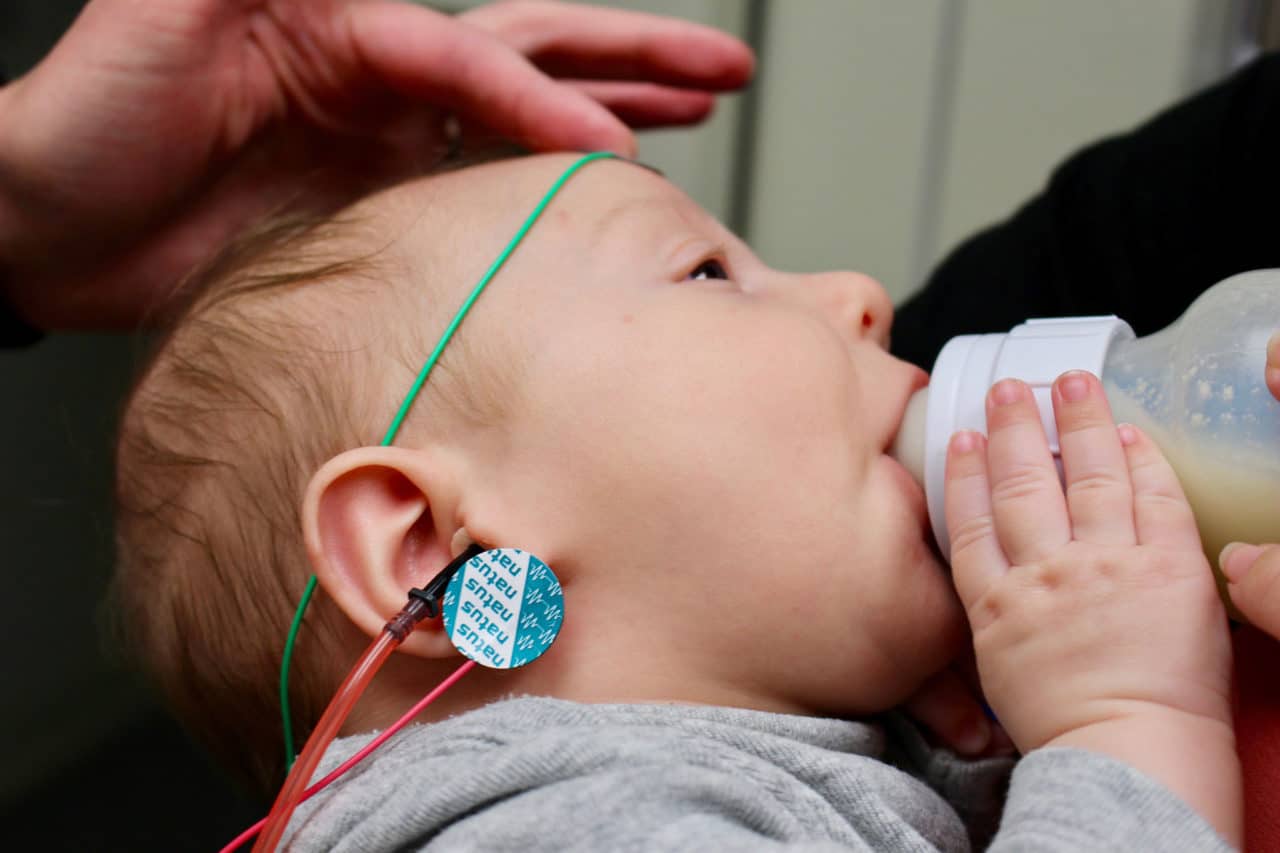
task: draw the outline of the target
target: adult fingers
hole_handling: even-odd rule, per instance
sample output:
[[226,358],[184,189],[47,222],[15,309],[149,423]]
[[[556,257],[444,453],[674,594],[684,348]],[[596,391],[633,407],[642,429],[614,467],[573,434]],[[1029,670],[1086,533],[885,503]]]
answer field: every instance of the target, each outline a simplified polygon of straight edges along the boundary
[[1227,589],[1231,600],[1251,624],[1280,640],[1280,545],[1253,545],[1231,542],[1223,551],[1219,559],[1220,567],[1228,580]]
[[529,58],[551,76],[644,81],[705,90],[725,90],[741,87],[749,80],[754,68],[754,55],[739,39],[707,26],[653,14],[540,0],[489,4],[461,14],[460,20],[488,31]]
[[602,81],[563,81],[573,86],[604,106],[629,126],[636,129],[658,127],[691,125],[700,122],[710,115],[715,105],[715,97],[711,93],[645,83]]
[[969,610],[991,586],[1007,572],[1009,564],[998,540],[992,509],[985,439],[979,433],[965,431],[953,436],[948,448],[944,490],[944,505],[950,541],[950,559],[954,584],[965,608]]
[[[636,129],[687,126],[697,124],[709,116],[714,110],[714,96],[708,93],[641,83],[586,81],[560,81],[584,93],[605,107],[629,127]],[[484,150],[485,146],[494,144],[501,136],[485,123],[476,121],[462,121],[460,135],[468,150]]]
[[1097,378],[1084,371],[1071,371],[1062,375],[1053,385],[1052,393],[1065,479],[1065,490],[1073,536],[1078,540],[1103,545],[1131,545],[1136,543],[1133,506],[1134,498],[1127,461],[1108,403]]
[[1036,404],[1029,387],[1018,380],[1006,379],[996,384],[988,394],[986,406],[989,439],[988,458],[993,513],[1000,544],[1011,563],[1017,565],[1034,563],[1058,551],[1071,540],[1071,529],[1065,499]]
[[426,8],[387,0],[372,0],[344,7],[349,36],[358,57],[375,77],[406,97],[457,112],[535,150],[611,150],[633,157],[636,143],[629,129],[603,106],[579,90],[550,79],[519,54],[489,34]]
[[1159,545],[1180,550],[1199,550],[1201,546],[1195,520],[1175,472],[1159,449],[1142,431],[1125,423],[1117,428],[1118,438],[1123,446],[1133,493],[1133,520],[1137,543],[1145,545]]

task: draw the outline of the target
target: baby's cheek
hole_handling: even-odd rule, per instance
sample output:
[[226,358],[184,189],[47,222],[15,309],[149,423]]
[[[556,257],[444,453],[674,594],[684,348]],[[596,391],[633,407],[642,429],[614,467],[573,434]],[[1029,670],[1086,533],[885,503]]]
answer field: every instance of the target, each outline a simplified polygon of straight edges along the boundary
[[[891,643],[916,678],[924,678],[945,666],[964,652],[968,645],[968,623],[950,577],[949,570],[936,556],[930,541],[918,526],[910,523],[897,526],[895,539],[882,539],[874,543],[882,568],[875,581],[881,586],[878,617]],[[888,532],[894,525],[887,519],[880,523],[881,531]]]

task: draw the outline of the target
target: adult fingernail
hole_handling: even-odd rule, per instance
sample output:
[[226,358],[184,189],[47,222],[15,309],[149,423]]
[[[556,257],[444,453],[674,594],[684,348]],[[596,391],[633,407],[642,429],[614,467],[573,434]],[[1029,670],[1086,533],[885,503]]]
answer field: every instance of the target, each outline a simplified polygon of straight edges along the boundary
[[1221,552],[1218,559],[1219,567],[1230,583],[1240,582],[1263,550],[1261,546],[1238,542],[1232,542],[1225,546]]
[[607,151],[629,158],[634,158],[637,146],[634,134],[629,128],[610,113],[603,114],[593,113],[585,122],[582,130],[580,143],[578,147],[585,151]]
[[620,133],[616,124],[613,129],[614,142],[607,149],[628,159],[634,159],[639,151],[635,135],[623,125]]
[[1003,379],[992,388],[990,395],[994,404],[998,406],[1008,405],[1019,401],[1023,396],[1023,384],[1016,379]]
[[1059,379],[1058,386],[1063,399],[1068,402],[1078,402],[1086,399],[1090,393],[1090,375],[1082,371],[1077,370],[1066,373]]

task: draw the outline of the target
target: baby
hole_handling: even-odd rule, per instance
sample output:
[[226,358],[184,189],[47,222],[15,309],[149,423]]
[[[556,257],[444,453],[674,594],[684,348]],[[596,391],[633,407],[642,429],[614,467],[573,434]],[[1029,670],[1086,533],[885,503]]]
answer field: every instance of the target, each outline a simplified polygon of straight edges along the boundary
[[[119,449],[119,595],[143,660],[186,722],[218,752],[267,789],[281,780],[276,674],[293,609],[312,570],[322,588],[303,625],[289,691],[295,719],[304,735],[359,652],[418,587],[470,543],[527,550],[552,566],[565,590],[564,628],[545,656],[516,671],[474,669],[412,726],[298,811],[288,837],[294,849],[775,849],[964,849],[993,837],[997,848],[1220,850],[1239,839],[1239,773],[1230,721],[1227,624],[1178,482],[1154,446],[1134,428],[1114,426],[1096,378],[1070,373],[1054,386],[1068,487],[1061,489],[1029,391],[1016,381],[997,384],[989,401],[990,439],[960,433],[950,449],[948,508],[955,579],[934,555],[920,488],[887,453],[909,397],[928,377],[886,353],[892,304],[875,281],[855,273],[785,274],[772,269],[662,177],[626,161],[592,162],[569,181],[482,296],[447,349],[392,446],[373,446],[457,307],[572,156],[546,155],[475,166],[393,187],[324,222],[281,223],[221,259],[145,372],[126,409]],[[971,628],[985,695],[1025,758],[962,761],[889,712],[961,652]],[[325,770],[351,754],[457,667],[461,658],[435,619],[421,624],[377,677],[326,757]]]

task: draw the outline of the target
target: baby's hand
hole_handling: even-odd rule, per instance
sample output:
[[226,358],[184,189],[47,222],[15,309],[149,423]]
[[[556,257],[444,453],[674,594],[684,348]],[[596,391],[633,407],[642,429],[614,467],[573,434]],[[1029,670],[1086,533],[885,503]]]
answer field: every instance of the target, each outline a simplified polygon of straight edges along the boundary
[[984,693],[1011,738],[1024,753],[1045,746],[1075,746],[1110,754],[1157,778],[1207,816],[1228,839],[1239,839],[1239,784],[1229,699],[1231,657],[1226,618],[1190,510],[1174,473],[1156,446],[1135,427],[1116,427],[1097,378],[1074,371],[1059,378],[1052,391],[1067,486],[1061,486],[1030,388],[1014,379],[997,383],[986,400],[990,442],[975,433],[958,433],[952,440],[947,462],[946,507],[955,584],[969,616]]

